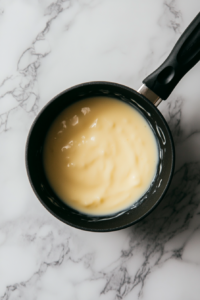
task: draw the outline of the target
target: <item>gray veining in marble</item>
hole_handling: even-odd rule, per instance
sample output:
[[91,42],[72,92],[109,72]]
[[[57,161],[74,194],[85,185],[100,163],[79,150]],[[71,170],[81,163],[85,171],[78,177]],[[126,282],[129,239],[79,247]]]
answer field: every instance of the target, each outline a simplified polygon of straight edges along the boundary
[[24,157],[25,143],[29,129],[36,115],[45,104],[58,93],[75,84],[92,80],[104,80],[122,83],[137,90],[141,84],[142,80],[164,60],[182,32],[200,10],[199,0],[174,0],[170,1],[156,0],[56,0],[1,0],[0,5],[0,146],[0,300],[33,300],[54,299],[63,300],[125,299],[164,300],[199,300],[200,289],[200,116],[200,64],[196,65],[182,80],[167,101],[163,101],[159,107],[168,122],[174,138],[176,150],[176,168],[170,189],[160,205],[143,221],[127,229],[111,233],[90,233],[71,228],[57,220],[46,211],[33,194],[26,175]]

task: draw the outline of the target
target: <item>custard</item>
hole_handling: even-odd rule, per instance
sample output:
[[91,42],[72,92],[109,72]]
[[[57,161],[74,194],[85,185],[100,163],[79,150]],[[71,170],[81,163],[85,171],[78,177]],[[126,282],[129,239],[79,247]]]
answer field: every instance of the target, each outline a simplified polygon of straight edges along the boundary
[[146,193],[155,177],[158,163],[158,146],[154,135],[148,123],[138,110],[119,100],[107,97],[95,97],[82,100],[66,108],[53,122],[47,134],[45,142],[43,155],[45,172],[48,180],[52,188],[62,201],[71,207],[81,212],[91,215],[106,215],[115,213],[127,208],[137,201]]

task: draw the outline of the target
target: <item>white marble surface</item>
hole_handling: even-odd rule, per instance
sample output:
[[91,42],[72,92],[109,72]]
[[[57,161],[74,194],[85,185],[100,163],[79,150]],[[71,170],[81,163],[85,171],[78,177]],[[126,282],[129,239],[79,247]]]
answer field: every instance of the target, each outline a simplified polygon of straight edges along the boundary
[[0,300],[52,300],[89,300],[136,299],[153,300],[200,300],[200,117],[200,64],[187,74],[167,101],[162,103],[159,108],[166,118],[172,131],[177,152],[176,171],[169,192],[157,209],[143,221],[127,229],[112,233],[93,233],[80,231],[63,224],[48,213],[35,197],[27,179],[24,160],[25,143],[29,129],[37,113],[53,96],[72,85],[91,80],[104,80],[116,82],[138,89],[144,77],[154,70],[165,58],[181,33],[200,10],[199,0],[49,0],[0,0],[0,204]]

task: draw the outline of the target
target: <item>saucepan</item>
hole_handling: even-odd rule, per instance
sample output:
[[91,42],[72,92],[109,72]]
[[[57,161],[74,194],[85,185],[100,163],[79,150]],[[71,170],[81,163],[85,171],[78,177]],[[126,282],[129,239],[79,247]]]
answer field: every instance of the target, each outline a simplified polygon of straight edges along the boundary
[[[37,197],[50,213],[63,222],[77,228],[90,231],[102,232],[118,230],[129,226],[139,221],[149,214],[160,202],[163,198],[170,184],[173,173],[175,161],[175,155],[173,139],[167,124],[164,118],[157,108],[158,104],[163,100],[166,100],[174,88],[180,80],[200,59],[200,12],[181,36],[171,52],[167,58],[161,66],[149,76],[143,80],[143,84],[140,89],[136,91],[126,86],[117,83],[105,82],[88,82],[71,87],[58,95],[47,104],[37,116],[30,130],[27,141],[26,148],[26,167],[30,183]],[[43,147],[45,138],[48,130],[54,119],[59,115],[61,111],[75,102],[91,96],[108,96],[116,98],[128,104],[137,108],[146,119],[151,127],[157,139],[159,150],[159,161],[156,176],[154,181],[145,195],[129,208],[116,214],[105,216],[92,216],[81,213],[67,206],[53,191],[46,178],[43,166]]]

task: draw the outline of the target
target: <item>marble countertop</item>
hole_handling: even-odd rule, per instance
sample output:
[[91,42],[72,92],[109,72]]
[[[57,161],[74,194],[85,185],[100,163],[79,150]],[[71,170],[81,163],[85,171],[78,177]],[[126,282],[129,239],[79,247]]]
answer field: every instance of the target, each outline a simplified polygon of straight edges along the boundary
[[182,80],[167,101],[163,101],[159,107],[168,122],[174,138],[176,150],[176,168],[170,189],[160,205],[143,221],[124,230],[108,233],[94,233],[77,230],[62,223],[52,216],[39,202],[33,192],[28,181],[25,168],[25,144],[29,129],[36,115],[48,101],[58,93],[71,86],[85,81],[102,80],[121,83],[137,90],[140,86],[143,79],[157,67],[166,57],[180,35],[200,10],[200,0],[143,0],[139,1],[129,0],[0,0],[0,171],[0,300],[52,300],[95,300],[129,299],[160,300],[200,300],[200,294],[200,102],[200,63],[193,68]]

